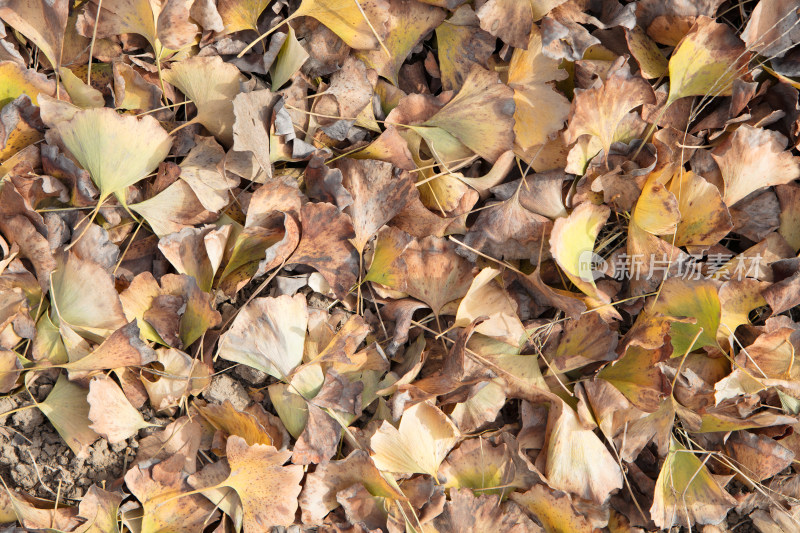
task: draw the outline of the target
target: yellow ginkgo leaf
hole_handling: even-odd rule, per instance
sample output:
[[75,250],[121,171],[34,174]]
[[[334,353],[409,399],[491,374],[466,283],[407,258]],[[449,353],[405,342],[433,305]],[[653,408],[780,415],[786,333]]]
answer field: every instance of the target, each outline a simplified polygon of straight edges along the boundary
[[652,308],[654,312],[673,317],[689,317],[694,319],[694,324],[681,321],[671,323],[670,335],[673,348],[673,357],[681,357],[688,351],[698,350],[706,346],[716,346],[716,334],[720,325],[721,307],[717,289],[714,282],[709,280],[695,280],[670,277],[663,283],[659,296]]
[[224,30],[219,33],[220,36],[245,30],[249,30],[258,31],[258,19],[265,9],[270,4],[271,0],[220,0],[217,4],[217,9],[224,25]]
[[571,533],[591,533],[595,530],[587,518],[576,510],[567,494],[552,491],[546,485],[537,484],[525,493],[515,492],[511,494],[511,499],[525,509],[541,523],[546,533],[560,533],[569,531]]
[[477,154],[493,163],[504,153],[513,147],[514,135],[513,131],[515,106],[513,98],[514,92],[506,85],[501,83],[497,74],[476,66],[470,72],[458,94],[440,110],[422,125],[439,127],[449,133]]
[[389,6],[385,0],[304,0],[292,17],[301,16],[308,16],[316,19],[333,31],[349,46],[355,49],[366,50],[378,48],[380,39],[385,35]]
[[80,386],[68,380],[66,375],[62,373],[58,378],[53,388],[45,400],[36,405],[48,419],[73,452],[80,457],[88,455],[90,445],[100,437],[90,426],[89,412],[90,406],[87,400],[87,390]]
[[96,33],[97,38],[114,37],[120,34],[131,33],[143,36],[152,45],[157,58],[161,58],[165,49],[178,50],[194,42],[199,28],[191,21],[189,11],[193,2],[189,0],[166,0],[162,2],[153,2],[149,0],[93,0],[86,3],[86,8],[77,21],[78,32],[90,38]]
[[27,69],[23,66],[15,62],[9,61],[2,61],[0,64],[0,106],[4,106],[9,102],[22,94],[27,94],[30,98],[33,104],[37,105],[38,94],[43,93],[51,96],[55,96],[56,84],[52,80],[48,80],[46,76],[38,73],[32,69]]
[[666,105],[686,96],[707,96],[711,97],[731,95],[733,81],[741,75],[740,71],[747,63],[744,45],[729,26],[702,15],[696,21],[690,32],[680,41],[671,56],[669,62],[670,90]]
[[398,428],[385,421],[371,439],[370,446],[375,453],[372,458],[379,470],[396,473],[418,473],[429,474],[435,479],[441,463],[460,437],[458,430],[449,417],[437,408],[426,402],[422,402],[411,407],[403,413]]
[[412,0],[389,0],[388,25],[388,32],[384,40],[384,44],[389,52],[389,56],[381,49],[362,52],[357,55],[365,64],[396,85],[398,84],[398,75],[400,68],[405,60],[420,40],[443,21],[446,14],[444,10]]
[[694,253],[714,245],[724,238],[733,227],[731,216],[718,188],[707,181],[701,176],[690,171],[680,171],[670,180],[669,189],[678,200],[678,206],[681,216],[675,234],[675,246],[686,246],[689,251]]
[[69,151],[88,172],[100,191],[99,206],[112,194],[116,194],[122,203],[126,201],[125,189],[139,181],[155,170],[160,162],[168,155],[172,142],[169,135],[153,117],[145,116],[141,119],[128,115],[121,115],[111,108],[101,108],[77,111],[71,119],[57,123],[54,128]]
[[693,524],[717,524],[723,520],[730,509],[737,504],[736,500],[721,487],[710,472],[703,461],[673,439],[666,459],[656,482],[653,504],[649,511],[653,521],[659,528],[670,529],[677,524],[691,529]]
[[233,127],[235,120],[233,99],[240,91],[241,74],[234,65],[225,62],[217,55],[201,57],[196,56],[174,64],[171,69],[164,73],[164,80],[174,85],[194,103],[197,109],[196,119],[228,148],[233,145]]
[[241,309],[229,329],[220,339],[219,357],[255,368],[281,379],[289,375],[302,361],[308,316],[305,298],[301,293],[292,297],[285,295],[275,298],[267,297],[255,299]]
[[610,214],[610,210],[606,205],[598,206],[584,201],[567,217],[558,218],[554,223],[550,239],[550,244],[552,256],[574,284],[586,294],[591,296],[597,294],[592,269],[595,240]]
[[570,107],[569,101],[552,86],[552,82],[564,80],[568,77],[568,72],[559,68],[560,62],[542,55],[542,37],[537,27],[533,25],[527,50],[516,48],[509,64],[508,84],[514,91],[514,99],[516,106],[514,132],[516,136],[516,144],[525,152],[536,146],[541,145],[561,129],[569,113]]
[[[386,33],[389,6],[386,0],[302,0],[298,9],[282,22],[286,23],[298,17],[305,16],[314,18],[327,27],[342,39],[350,47],[359,50],[370,50],[377,49]],[[275,26],[248,45],[237,57],[241,57],[259,42],[280,26]]]

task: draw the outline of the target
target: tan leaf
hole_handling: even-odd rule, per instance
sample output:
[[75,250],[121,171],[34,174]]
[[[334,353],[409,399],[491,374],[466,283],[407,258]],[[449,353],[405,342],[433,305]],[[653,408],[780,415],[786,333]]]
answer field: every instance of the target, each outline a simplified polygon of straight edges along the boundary
[[91,429],[108,439],[110,443],[118,443],[136,434],[139,430],[154,425],[144,421],[140,413],[131,405],[118,385],[109,376],[102,375],[94,377],[90,383],[87,399],[90,406],[88,417],[92,422]]
[[724,182],[723,200],[728,206],[732,206],[753,192],[768,186],[787,184],[800,177],[800,159],[786,150],[787,140],[781,133],[743,124],[733,134],[728,141],[710,153],[719,166]]

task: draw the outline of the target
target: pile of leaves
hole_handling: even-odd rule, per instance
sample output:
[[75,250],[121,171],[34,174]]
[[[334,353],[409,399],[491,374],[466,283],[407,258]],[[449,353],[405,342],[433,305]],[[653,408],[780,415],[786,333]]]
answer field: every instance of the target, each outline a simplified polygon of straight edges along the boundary
[[467,531],[638,532],[684,527],[706,531],[800,531],[800,485],[795,458],[800,452],[800,313],[800,157],[796,156],[800,133],[800,3],[796,0],[99,0],[0,0],[0,523],[65,532],[259,532],[279,526],[318,531],[461,532]]

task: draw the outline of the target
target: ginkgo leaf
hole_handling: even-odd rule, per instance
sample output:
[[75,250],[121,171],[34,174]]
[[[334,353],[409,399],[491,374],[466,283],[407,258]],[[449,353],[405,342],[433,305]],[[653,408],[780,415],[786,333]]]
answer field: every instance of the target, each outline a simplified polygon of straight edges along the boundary
[[412,0],[388,0],[388,31],[383,41],[389,55],[382,49],[361,52],[357,55],[365,64],[396,85],[398,84],[398,74],[403,63],[420,40],[443,21],[446,14],[444,10]]
[[403,249],[401,262],[394,267],[401,269],[403,282],[398,289],[425,303],[438,315],[447,303],[462,297],[467,293],[473,280],[471,264],[455,252],[455,248],[449,241],[431,236],[419,241],[413,241]]
[[204,405],[194,404],[198,411],[214,428],[224,431],[227,435],[236,435],[245,440],[248,445],[259,444],[271,445],[280,449],[286,439],[279,429],[275,424],[265,423],[269,419],[261,408],[259,417],[252,413],[249,408],[243,411],[238,410],[227,400],[219,405]]
[[224,25],[224,29],[219,35],[224,35],[245,30],[249,30],[258,31],[258,20],[260,16],[265,9],[270,4],[271,0],[220,0],[217,4],[217,9]]
[[275,298],[256,298],[242,308],[229,329],[221,338],[219,351],[220,357],[256,368],[280,379],[284,379],[302,362],[308,315],[304,295],[298,294],[293,297],[286,295]]
[[385,421],[371,439],[370,446],[374,453],[372,457],[378,469],[389,472],[402,473],[424,473],[436,478],[439,467],[449,451],[460,439],[459,432],[451,420],[437,408],[425,402],[414,405],[404,412],[397,428]]
[[121,389],[112,379],[105,375],[100,375],[91,380],[88,394],[86,398],[90,407],[88,417],[92,422],[91,429],[108,439],[109,443],[118,443],[136,434],[139,430],[154,425],[144,421],[140,412],[132,406]]
[[143,366],[155,360],[156,353],[139,338],[139,329],[134,321],[114,332],[89,354],[79,359],[71,361],[62,367],[70,371],[70,377],[75,380],[74,373],[80,374],[100,370],[108,370],[131,366]]
[[381,474],[365,451],[361,450],[356,450],[343,460],[336,460],[318,465],[314,472],[310,473],[306,478],[299,502],[304,522],[311,523],[321,523],[328,513],[340,505],[336,497],[338,493],[352,486],[363,486],[374,496],[398,500],[406,499],[402,493],[388,482]]
[[241,74],[235,66],[224,62],[218,55],[204,57],[196,56],[173,64],[171,68],[164,73],[164,80],[175,86],[193,102],[197,109],[196,119],[221,142],[227,147],[231,147],[233,143],[233,127],[235,120],[233,99],[240,91]]
[[160,162],[168,155],[172,142],[168,134],[153,117],[147,116],[140,119],[129,115],[119,115],[113,109],[101,108],[79,111],[69,120],[57,123],[54,128],[69,151],[88,172],[100,191],[100,205],[112,194],[116,194],[122,203],[126,202],[126,189],[139,181],[155,170]]
[[53,67],[57,69],[61,64],[62,49],[70,6],[68,0],[58,0],[51,2],[47,2],[35,0],[4,0],[0,5],[0,19],[30,39],[45,55]]
[[412,183],[407,174],[397,175],[390,164],[372,160],[358,160],[342,159],[337,166],[342,172],[343,185],[350,193],[354,202],[344,209],[352,218],[355,237],[352,241],[356,249],[360,253],[374,234],[404,208],[411,194]]
[[546,533],[558,533],[564,531],[568,531],[572,533],[591,533],[594,529],[588,519],[577,511],[566,494],[550,491],[545,485],[537,484],[525,493],[515,492],[511,494],[510,498],[525,509],[541,523]]
[[67,379],[66,375],[62,373],[58,378],[53,388],[44,401],[38,403],[37,406],[47,418],[72,451],[79,457],[84,457],[88,454],[90,445],[100,437],[90,426],[91,420],[89,419],[90,405],[87,400],[87,390]]
[[105,106],[105,100],[101,92],[94,88],[87,85],[81,80],[68,68],[62,67],[59,71],[62,82],[74,105],[84,109],[91,108],[98,108]]
[[531,28],[527,49],[516,48],[509,64],[508,84],[514,90],[515,112],[515,121],[514,130],[516,137],[515,141],[525,153],[535,146],[542,145],[558,131],[562,129],[570,110],[569,101],[552,86],[552,82],[564,80],[569,74],[559,67],[560,63],[543,55],[541,34],[535,25]]
[[677,45],[669,60],[670,91],[665,106],[679,99],[688,96],[730,96],[733,81],[742,75],[741,69],[746,65],[747,59],[743,44],[728,25],[717,22],[708,17],[702,16],[697,18],[695,24],[690,31]]
[[622,473],[616,461],[596,434],[583,426],[578,416],[572,408],[559,399],[558,404],[552,407],[548,419],[545,464],[544,473],[550,486],[600,504],[607,500],[611,492],[623,486]]
[[476,67],[488,68],[488,61],[494,50],[497,42],[496,38],[479,27],[480,21],[470,5],[460,5],[444,23],[439,25],[435,31],[438,55],[439,71],[443,89],[448,90],[457,90],[462,87],[471,70]]
[[685,246],[691,251],[707,248],[717,243],[734,227],[730,214],[719,189],[707,181],[701,176],[689,171],[681,171],[676,174],[669,183],[669,189],[678,201],[678,207],[681,216],[675,234],[675,246]]
[[210,222],[217,218],[213,212],[207,211],[187,182],[179,179],[158,194],[146,200],[130,205],[131,209],[143,216],[156,236],[163,237],[194,225]]
[[656,481],[654,500],[650,511],[653,522],[660,528],[670,528],[675,525],[690,527],[694,524],[717,524],[723,520],[729,509],[736,505],[736,500],[722,489],[702,461],[673,438],[669,452]]
[[287,526],[292,524],[298,504],[297,498],[301,490],[300,482],[304,475],[302,465],[283,465],[292,456],[290,451],[278,451],[272,446],[261,444],[248,445],[244,439],[234,435],[227,439],[226,454],[231,472],[221,484],[235,490],[241,500],[244,513],[243,521],[245,533],[261,531],[272,526]]
[[[294,29],[289,25],[287,33],[275,60],[270,69],[270,75],[272,82],[272,89],[277,90],[287,83],[303,65],[310,56],[306,50],[298,40],[295,33]],[[276,33],[276,37],[280,35]]]
[[43,93],[49,96],[55,96],[56,84],[45,76],[32,69],[27,69],[23,66],[15,62],[9,61],[2,61],[0,64],[0,106],[4,106],[9,102],[24,94],[28,95],[34,105],[37,105],[39,93]]
[[442,513],[433,519],[431,527],[426,523],[426,528],[432,527],[436,531],[442,533],[450,531],[501,531],[511,533],[520,533],[525,532],[536,533],[541,531],[538,525],[524,515],[519,505],[512,502],[500,503],[500,496],[473,492],[469,489],[451,490],[450,495],[451,499],[445,505]]
[[123,496],[116,492],[109,492],[104,490],[93,484],[86,492],[79,505],[79,512],[78,516],[87,520],[84,524],[76,530],[76,533],[118,533],[117,515]]
[[661,371],[656,365],[665,356],[660,350],[647,350],[631,344],[620,358],[607,365],[596,376],[607,381],[623,394],[634,406],[647,412],[652,412],[658,409],[665,394],[664,385],[664,377]]
[[78,32],[90,38],[96,33],[96,37],[113,37],[125,33],[134,33],[142,36],[150,43],[157,57],[161,57],[165,47],[176,51],[194,42],[199,29],[190,19],[189,13],[191,2],[184,0],[168,0],[162,3],[153,3],[148,0],[99,0],[86,3],[86,8],[77,21]]
[[780,133],[743,124],[734,133],[728,141],[710,153],[719,166],[725,184],[723,198],[726,205],[732,206],[753,192],[765,187],[790,183],[800,176],[800,158],[785,150],[788,140]]
[[602,85],[581,91],[576,91],[569,119],[569,125],[565,133],[566,142],[572,144],[583,135],[589,135],[598,138],[607,158],[613,142],[628,142],[638,135],[637,130],[643,130],[644,123],[632,109],[646,103],[655,103],[655,97],[652,87],[641,77],[632,75],[627,67],[623,63],[610,73]]
[[672,277],[666,280],[662,286],[659,297],[652,308],[655,312],[674,317],[689,317],[694,319],[694,323],[689,323],[678,321],[671,324],[670,334],[673,348],[673,357],[681,357],[689,351],[697,350],[707,346],[716,346],[716,334],[720,324],[721,311],[718,293],[715,284],[709,280],[691,280]]
[[59,320],[65,323],[91,340],[98,342],[127,323],[112,277],[98,264],[91,261],[86,261],[71,253],[63,264],[52,273],[51,280],[51,299]]
[[150,375],[144,374],[142,382],[149,398],[151,404],[155,410],[159,411],[178,406],[181,401],[191,395],[196,395],[209,385],[211,381],[209,369],[205,364],[192,358],[187,354],[174,348],[162,348],[157,350],[155,360],[159,365],[160,373]]
[[564,271],[572,282],[587,295],[594,295],[596,291],[593,274],[591,270],[591,257],[594,252],[595,241],[603,225],[611,213],[607,206],[599,206],[586,202],[581,204],[567,217],[563,217],[556,220],[553,226],[550,239],[551,253],[556,262]]
[[451,134],[466,146],[482,157],[493,163],[504,153],[512,148],[515,104],[513,99],[514,93],[508,86],[500,82],[497,74],[476,66],[469,73],[461,89],[452,100],[425,122],[422,126],[432,126],[440,128]]
[[474,279],[468,291],[459,304],[456,316],[455,326],[466,327],[479,317],[487,316],[488,320],[482,321],[474,330],[479,333],[502,340],[513,346],[517,346],[525,335],[525,329],[517,314],[517,304],[511,297],[495,280],[500,274],[500,269],[484,268]]
[[351,239],[356,237],[350,217],[329,203],[309,203],[302,205],[301,214],[302,236],[293,254],[287,259],[287,263],[298,263],[313,267],[324,277],[338,298],[344,298],[357,282],[358,253],[351,243]]
[[178,453],[147,467],[142,464],[134,465],[124,476],[126,486],[141,503],[142,507],[136,509],[141,519],[141,532],[173,531],[177,533],[191,533],[201,529],[206,520],[213,520],[218,514],[213,503],[201,495],[193,494],[184,495],[190,488],[181,469],[185,460],[183,454]]

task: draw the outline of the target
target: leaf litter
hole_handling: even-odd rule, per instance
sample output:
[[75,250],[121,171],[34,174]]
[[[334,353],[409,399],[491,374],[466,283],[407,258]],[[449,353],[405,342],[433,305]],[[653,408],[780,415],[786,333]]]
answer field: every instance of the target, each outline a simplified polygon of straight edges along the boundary
[[133,0],[0,0],[0,522],[28,530],[80,532],[436,531],[640,532],[680,528],[710,532],[799,530],[800,377],[795,359],[800,343],[800,103],[800,1],[574,0]]

